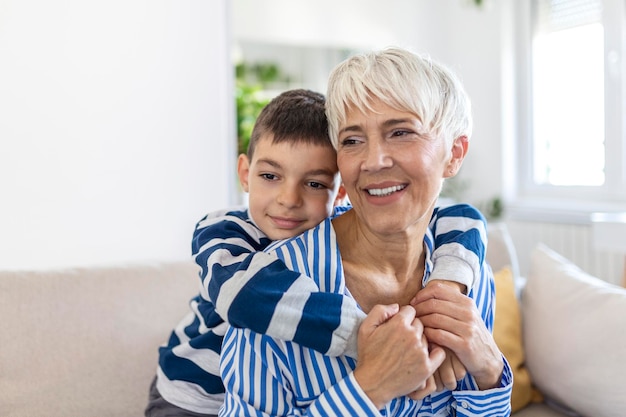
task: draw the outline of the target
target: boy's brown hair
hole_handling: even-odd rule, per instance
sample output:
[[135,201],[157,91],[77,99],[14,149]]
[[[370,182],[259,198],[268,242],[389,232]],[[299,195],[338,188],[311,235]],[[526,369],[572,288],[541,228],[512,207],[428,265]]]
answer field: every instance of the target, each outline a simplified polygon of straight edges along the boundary
[[325,98],[322,94],[306,89],[287,90],[271,100],[263,109],[259,115],[254,126],[247,151],[248,158],[252,160],[256,145],[262,136],[271,134],[273,143],[289,142],[315,144],[332,147],[329,136],[327,118],[325,112]]

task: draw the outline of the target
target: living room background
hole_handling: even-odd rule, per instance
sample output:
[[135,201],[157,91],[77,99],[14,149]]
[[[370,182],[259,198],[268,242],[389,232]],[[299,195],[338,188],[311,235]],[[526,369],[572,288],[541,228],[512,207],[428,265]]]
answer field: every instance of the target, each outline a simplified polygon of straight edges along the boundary
[[[471,0],[393,0],[383,3],[373,0],[354,0],[305,2],[234,0],[162,2],[143,1],[115,2],[100,5],[70,0],[62,8],[44,1],[2,0],[0,18],[0,50],[4,59],[0,69],[0,144],[0,182],[4,203],[0,220],[0,268],[28,269],[150,260],[186,259],[189,255],[189,240],[194,224],[204,212],[242,202],[234,171],[235,152],[234,65],[238,57],[271,50],[284,51],[283,57],[302,63],[312,89],[325,90],[326,71],[347,52],[398,45],[426,53],[452,67],[462,79],[472,99],[475,126],[469,155],[460,174],[462,199],[478,205],[497,197],[512,202],[516,193],[515,167],[518,162],[516,51],[520,41],[517,12],[531,1],[485,0],[479,7]],[[523,265],[526,248],[519,247]]]

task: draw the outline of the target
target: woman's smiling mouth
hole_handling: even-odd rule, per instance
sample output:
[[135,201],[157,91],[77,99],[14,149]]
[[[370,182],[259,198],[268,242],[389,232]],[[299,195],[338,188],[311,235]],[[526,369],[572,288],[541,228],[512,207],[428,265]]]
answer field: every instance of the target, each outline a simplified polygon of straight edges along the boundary
[[395,186],[388,187],[382,188],[376,188],[366,189],[367,193],[372,196],[386,196],[390,195],[395,192],[403,190],[407,186],[405,185],[397,185]]

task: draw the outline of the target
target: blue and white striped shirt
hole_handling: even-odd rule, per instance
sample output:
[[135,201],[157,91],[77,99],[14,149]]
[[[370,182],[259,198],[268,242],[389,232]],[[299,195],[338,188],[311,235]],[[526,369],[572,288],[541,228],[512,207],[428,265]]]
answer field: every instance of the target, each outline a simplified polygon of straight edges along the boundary
[[[295,272],[287,269],[274,253],[262,252],[271,241],[253,223],[245,209],[229,209],[208,214],[197,224],[192,241],[192,249],[196,263],[200,266],[201,285],[199,294],[190,301],[190,312],[172,332],[167,343],[160,347],[157,374],[157,389],[163,398],[176,406],[200,413],[217,413],[223,402],[224,389],[219,371],[219,361],[223,337],[228,326],[224,319],[232,326],[250,329],[277,339],[290,340],[330,356],[345,355],[356,358],[356,336],[359,325],[365,315],[351,298],[338,291],[320,291],[315,281],[304,275],[317,274],[316,270]],[[480,266],[484,260],[485,238],[484,218],[474,207],[467,205],[457,205],[435,211],[430,226],[436,237],[436,249],[432,256],[436,266],[429,278],[446,279],[460,282],[470,288],[480,275]],[[335,209],[335,216],[342,214],[350,207]]]
[[[417,402],[405,396],[394,399],[382,410],[377,410],[361,389],[352,374],[357,362],[348,356],[331,357],[293,342],[277,339],[246,329],[228,328],[222,349],[221,371],[226,390],[226,399],[220,416],[256,415],[261,416],[288,415],[336,416],[346,415],[425,416],[509,416],[512,375],[506,359],[500,387],[480,392],[471,376],[465,376],[454,391],[444,390]],[[330,220],[326,220],[317,227],[298,237],[271,245],[267,250],[275,254],[290,268],[312,278],[321,291],[340,294],[347,294],[335,233]],[[481,277],[471,290],[469,296],[473,298],[483,319],[490,330],[493,326],[493,308],[495,289],[491,269],[481,261]],[[429,231],[425,237],[426,257],[425,282],[432,270],[433,237]],[[339,314],[330,310],[329,314]]]

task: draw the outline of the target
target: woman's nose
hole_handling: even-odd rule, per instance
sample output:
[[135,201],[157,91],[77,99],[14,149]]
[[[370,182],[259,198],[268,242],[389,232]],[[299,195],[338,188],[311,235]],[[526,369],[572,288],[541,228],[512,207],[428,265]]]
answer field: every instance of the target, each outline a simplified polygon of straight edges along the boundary
[[302,201],[301,195],[298,187],[294,185],[284,184],[280,189],[277,200],[279,204],[289,208],[298,207],[301,205]]
[[393,163],[389,153],[388,147],[384,140],[377,139],[375,140],[369,140],[367,143],[365,158],[363,162],[363,169],[373,171],[390,167]]

